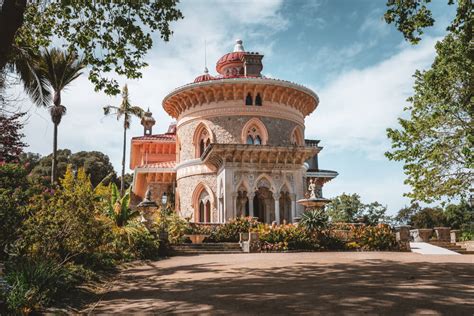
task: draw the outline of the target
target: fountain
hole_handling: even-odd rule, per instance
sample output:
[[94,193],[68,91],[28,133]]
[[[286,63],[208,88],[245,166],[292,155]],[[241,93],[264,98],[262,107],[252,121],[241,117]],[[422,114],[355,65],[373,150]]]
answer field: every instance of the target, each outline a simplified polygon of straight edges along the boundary
[[305,207],[305,211],[309,210],[320,209],[330,202],[330,200],[322,197],[322,191],[321,186],[319,186],[315,183],[314,179],[310,179],[310,182],[308,188],[309,193],[309,197],[307,198],[298,200],[297,203],[304,206]]

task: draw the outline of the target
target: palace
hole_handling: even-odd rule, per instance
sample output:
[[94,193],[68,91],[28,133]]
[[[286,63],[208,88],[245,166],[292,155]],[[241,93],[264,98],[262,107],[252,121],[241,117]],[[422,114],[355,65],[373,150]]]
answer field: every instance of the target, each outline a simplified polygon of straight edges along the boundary
[[319,103],[316,93],[301,85],[282,80],[267,78],[261,74],[263,54],[245,51],[241,40],[237,40],[233,51],[222,56],[215,65],[218,75],[212,76],[207,69],[191,83],[178,88],[167,95],[162,102],[164,110],[176,120],[164,134],[151,134],[155,121],[149,111],[143,116],[144,136],[132,137],[130,167],[134,171],[133,190],[136,202],[142,199],[149,188],[155,201],[160,201],[164,194],[173,200],[176,211],[183,217],[193,222],[208,223],[222,223],[238,216],[257,216],[261,222],[292,222],[303,213],[303,207],[295,202],[307,195],[306,189],[309,179],[314,179],[319,197],[322,197],[322,185],[337,176],[337,172],[318,168],[319,140],[309,140],[304,137],[304,118],[315,110]]

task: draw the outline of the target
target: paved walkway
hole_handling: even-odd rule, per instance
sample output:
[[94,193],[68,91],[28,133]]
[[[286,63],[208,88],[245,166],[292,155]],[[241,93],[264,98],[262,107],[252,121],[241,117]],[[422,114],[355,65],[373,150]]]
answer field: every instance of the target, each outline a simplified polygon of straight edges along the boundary
[[429,244],[430,243],[422,242],[410,242],[410,245],[412,252],[421,254],[426,255],[460,255],[459,253],[452,251],[448,249]]
[[291,314],[354,315],[363,314],[406,315],[422,314],[437,315],[474,315],[474,255],[452,256],[439,255],[425,256],[415,253],[365,252],[335,253],[238,254],[228,255],[207,255],[173,258],[155,262],[139,263],[123,272],[115,282],[112,288],[93,309],[91,313],[148,314],[223,314],[227,315],[244,314],[262,314],[285,315]]

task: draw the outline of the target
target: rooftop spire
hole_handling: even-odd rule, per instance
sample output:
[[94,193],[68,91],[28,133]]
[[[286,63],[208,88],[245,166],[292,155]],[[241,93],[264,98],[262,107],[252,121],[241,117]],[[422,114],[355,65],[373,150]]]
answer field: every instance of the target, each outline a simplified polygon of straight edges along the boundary
[[244,48],[242,44],[243,43],[242,40],[238,39],[236,41],[236,45],[235,43],[233,52],[245,52]]

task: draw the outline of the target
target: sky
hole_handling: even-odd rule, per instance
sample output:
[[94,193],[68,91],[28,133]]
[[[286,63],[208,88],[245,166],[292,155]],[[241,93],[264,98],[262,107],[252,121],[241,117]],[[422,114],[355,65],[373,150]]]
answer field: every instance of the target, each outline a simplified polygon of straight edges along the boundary
[[[154,46],[145,59],[149,65],[143,72],[143,78],[136,80],[117,77],[121,85],[128,83],[132,104],[151,109],[157,122],[153,133],[165,132],[172,119],[162,109],[161,103],[164,96],[175,88],[190,82],[203,72],[205,64],[205,42],[208,69],[215,75],[215,62],[224,54],[231,51],[236,39],[242,39],[246,51],[257,51],[263,54],[263,74],[268,77],[283,79],[307,86],[316,92],[321,100],[319,106],[306,120],[305,138],[321,140],[320,145],[324,147],[319,156],[320,168],[338,171],[339,176],[324,186],[323,195],[329,198],[345,193],[358,193],[364,203],[377,201],[387,206],[389,214],[394,214],[410,201],[402,195],[411,189],[403,184],[405,177],[402,163],[389,161],[383,154],[391,148],[385,132],[388,127],[398,127],[397,118],[406,115],[403,110],[407,104],[405,100],[412,94],[413,74],[416,69],[428,69],[434,58],[434,44],[444,36],[446,27],[454,15],[454,8],[446,6],[446,1],[436,1],[430,5],[437,24],[426,31],[420,45],[413,46],[407,43],[393,25],[387,25],[382,18],[386,9],[384,0],[337,0],[289,1],[269,0],[247,1],[230,0],[224,1],[186,0],[179,4],[185,19],[172,23],[174,33],[169,42],[160,41],[159,34],[154,34]],[[102,107],[106,105],[119,105],[119,97],[111,98],[102,93],[96,93],[84,74],[73,83],[62,96],[62,101],[68,110],[59,127],[58,148],[68,148],[75,152],[83,150],[97,150],[108,154],[117,172],[121,169],[122,125],[111,117],[104,117]],[[47,110],[34,107],[19,91],[14,91],[20,98],[23,109],[28,111],[29,117],[24,130],[29,151],[46,155],[51,152],[53,128]],[[134,119],[128,134],[128,147],[132,136],[142,135],[143,129],[138,119]]]

